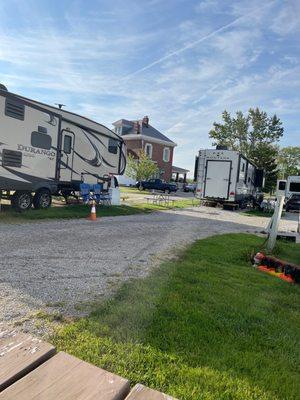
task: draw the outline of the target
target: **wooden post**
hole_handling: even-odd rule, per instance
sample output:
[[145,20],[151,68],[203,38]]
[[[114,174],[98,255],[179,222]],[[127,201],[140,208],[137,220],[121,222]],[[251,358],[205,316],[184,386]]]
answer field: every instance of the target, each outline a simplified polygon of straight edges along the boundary
[[272,223],[271,223],[269,235],[267,245],[267,250],[272,251],[276,243],[277,234],[278,232],[278,228],[282,213],[284,202],[285,197],[284,195],[280,195],[277,199],[274,212],[272,219]]

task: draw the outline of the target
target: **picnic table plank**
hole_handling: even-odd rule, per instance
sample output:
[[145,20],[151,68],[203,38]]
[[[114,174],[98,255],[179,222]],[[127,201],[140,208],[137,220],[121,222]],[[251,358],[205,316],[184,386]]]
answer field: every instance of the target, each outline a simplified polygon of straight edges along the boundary
[[4,332],[0,332],[0,392],[28,373],[55,354],[55,347],[28,334],[21,334],[14,331],[6,331]]
[[132,390],[126,398],[125,400],[176,400],[176,399],[170,396],[152,389],[148,388],[141,384],[137,384]]
[[58,354],[48,360],[26,376],[9,387],[0,394],[0,400],[85,400],[123,400],[130,390],[129,381],[90,364],[63,352],[59,352]]

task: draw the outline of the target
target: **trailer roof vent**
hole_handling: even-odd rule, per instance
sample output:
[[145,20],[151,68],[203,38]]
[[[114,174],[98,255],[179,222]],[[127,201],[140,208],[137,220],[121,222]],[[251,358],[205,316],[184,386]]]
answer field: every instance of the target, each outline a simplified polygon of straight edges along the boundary
[[216,150],[228,150],[228,146],[224,145],[217,145],[216,148]]
[[2,166],[5,167],[16,167],[20,168],[22,165],[22,152],[18,151],[11,150],[7,149],[3,149],[2,154]]
[[15,118],[20,120],[24,120],[25,107],[24,104],[23,104],[17,100],[6,98],[5,109],[5,115],[10,117]]

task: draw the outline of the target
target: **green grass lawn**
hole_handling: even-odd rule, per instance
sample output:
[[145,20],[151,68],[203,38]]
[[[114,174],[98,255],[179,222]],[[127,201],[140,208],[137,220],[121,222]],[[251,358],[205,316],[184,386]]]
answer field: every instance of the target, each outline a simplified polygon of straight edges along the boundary
[[[256,209],[251,209],[243,212],[245,215],[252,216],[262,217],[271,218],[274,212],[273,211],[269,212],[264,212],[260,210]],[[285,211],[282,212],[282,218],[285,214]]]
[[[73,205],[53,206],[45,210],[39,210],[31,209],[22,213],[15,212],[11,207],[7,206],[0,213],[0,222],[16,222],[33,220],[52,219],[68,219],[85,218],[89,216],[90,210],[90,206],[82,204],[71,204]],[[97,206],[97,216],[100,217],[128,215],[164,210],[172,208],[172,206],[158,205],[143,203],[132,203],[132,205],[108,206]],[[192,200],[177,200],[174,204],[174,208],[184,208],[192,205]]]
[[139,195],[143,194],[148,193],[144,191],[140,191],[138,188],[134,187],[120,187],[120,189],[121,195],[125,193],[136,194],[141,194]]
[[260,210],[256,209],[250,209],[245,211],[244,210],[243,214],[250,216],[267,217],[268,218],[272,217],[273,213],[273,211],[271,212],[264,212]]
[[[187,400],[280,400],[297,400],[300,392],[299,367],[300,316],[299,307],[299,288],[256,270],[249,263],[248,256],[251,251],[262,247],[263,239],[253,235],[241,234],[227,234],[198,241],[179,256],[178,260],[164,263],[143,280],[136,280],[123,285],[114,298],[103,304],[95,305],[95,309],[90,316],[62,328],[51,340],[57,347],[89,362],[130,379],[132,384],[139,382],[179,398]],[[276,250],[277,254],[291,261],[300,263],[300,246],[290,243],[280,243]]]
[[[0,222],[7,222],[32,220],[53,219],[65,219],[88,218],[90,211],[90,206],[81,204],[74,204],[72,205],[66,205],[58,207],[51,207],[45,210],[38,210],[32,209],[28,211],[21,213],[16,212],[11,209],[0,213]],[[132,206],[125,205],[115,206],[97,206],[97,217],[128,215],[150,212],[160,207],[154,207],[150,205],[149,206],[141,204]]]

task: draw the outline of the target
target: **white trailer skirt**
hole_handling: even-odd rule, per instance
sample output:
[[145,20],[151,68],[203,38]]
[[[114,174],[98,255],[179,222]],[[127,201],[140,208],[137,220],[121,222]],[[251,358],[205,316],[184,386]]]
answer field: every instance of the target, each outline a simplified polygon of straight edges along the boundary
[[223,199],[228,199],[229,195],[229,190],[231,170],[231,161],[207,160],[206,167],[206,175],[205,184],[204,197],[218,198]]

